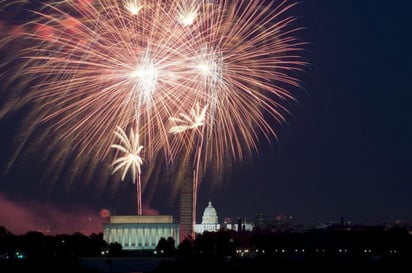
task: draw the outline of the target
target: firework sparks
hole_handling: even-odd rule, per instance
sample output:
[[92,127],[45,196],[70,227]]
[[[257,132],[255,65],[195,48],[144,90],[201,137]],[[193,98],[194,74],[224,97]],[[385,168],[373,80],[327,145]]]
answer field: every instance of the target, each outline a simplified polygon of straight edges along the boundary
[[142,190],[140,173],[141,175],[141,166],[143,163],[142,153],[143,147],[139,142],[139,134],[132,129],[130,129],[129,136],[119,127],[118,127],[114,134],[119,138],[120,144],[112,144],[111,147],[121,152],[122,156],[113,161],[112,166],[114,167],[112,173],[114,173],[123,168],[123,172],[121,178],[122,182],[124,180],[128,171],[131,170],[132,172],[133,181],[136,185],[137,197],[137,203],[138,215],[142,215],[142,209],[141,192]]
[[[225,170],[225,165],[244,159],[245,155],[258,150],[258,143],[262,137],[272,141],[278,135],[272,122],[284,123],[289,112],[288,103],[295,100],[292,90],[301,86],[297,74],[306,66],[301,53],[305,45],[294,36],[299,27],[294,27],[296,18],[286,15],[295,4],[288,1],[257,1],[127,0],[65,0],[43,4],[41,8],[18,0],[12,3],[31,10],[28,21],[11,29],[0,41],[3,52],[13,46],[15,54],[2,60],[1,77],[4,81],[5,105],[0,112],[0,118],[28,104],[35,110],[30,114],[36,116],[29,131],[23,133],[26,139],[42,126],[47,125],[47,131],[56,134],[54,141],[68,143],[68,147],[77,147],[73,150],[75,162],[95,162],[96,166],[107,157],[113,146],[125,155],[115,160],[117,171],[123,168],[122,180],[130,168],[137,175],[142,164],[139,147],[145,147],[145,161],[159,160],[163,152],[168,162],[172,162],[188,149],[196,149],[196,165],[203,163],[203,170],[212,165],[219,171]],[[128,128],[134,123],[139,130],[139,146],[135,142],[138,137],[127,136],[117,128]],[[203,140],[192,147],[182,144],[192,140],[195,133]],[[10,10],[10,5],[0,0],[1,10]],[[60,159],[71,152],[66,150],[55,157]],[[119,139],[123,145],[114,144]],[[180,181],[173,184],[178,188]],[[170,121],[176,123],[170,128]],[[17,151],[25,151],[21,146]]]
[[[169,133],[176,135],[177,134],[185,132],[189,130],[195,130],[199,135],[198,141],[195,154],[195,161],[193,165],[193,180],[192,209],[192,225],[194,226],[196,223],[197,200],[199,184],[200,174],[200,164],[201,156],[203,145],[203,130],[198,129],[204,125],[208,105],[204,106],[201,110],[199,103],[196,103],[194,107],[190,109],[190,115],[180,113],[181,118],[177,118],[171,117],[170,120],[174,123],[180,124],[170,127]],[[195,238],[194,230],[192,230],[192,237]]]
[[143,7],[139,0],[124,0],[124,7],[133,15],[137,15],[139,12]]
[[177,125],[173,126],[169,129],[169,133],[174,134],[178,134],[188,130],[196,129],[201,126],[202,126],[205,119],[206,113],[208,107],[207,105],[200,109],[200,107],[199,103],[196,103],[195,107],[191,108],[190,112],[190,116],[184,113],[180,113],[180,118],[171,117],[170,120],[177,124]]

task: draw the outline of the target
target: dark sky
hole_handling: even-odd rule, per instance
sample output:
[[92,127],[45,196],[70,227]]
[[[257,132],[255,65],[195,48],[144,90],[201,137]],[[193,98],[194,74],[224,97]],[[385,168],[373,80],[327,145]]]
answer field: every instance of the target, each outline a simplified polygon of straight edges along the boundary
[[[405,0],[390,1],[376,0],[307,0],[302,2],[292,11],[298,18],[297,24],[304,26],[301,37],[311,43],[307,48],[308,71],[302,75],[306,91],[298,91],[299,104],[293,107],[294,116],[279,133],[278,145],[265,146],[253,163],[244,164],[235,171],[232,181],[228,181],[220,188],[210,188],[206,182],[200,191],[198,214],[202,212],[208,201],[212,201],[221,220],[225,217],[245,217],[251,220],[257,213],[264,213],[269,220],[280,214],[293,216],[294,223],[313,224],[344,218],[353,222],[370,224],[400,220],[411,221],[412,203],[412,106],[412,56],[410,51],[412,44],[410,14],[412,2]],[[132,213],[135,209],[132,185],[125,184],[115,195],[97,195],[88,187],[69,193],[59,189],[52,191],[34,185],[29,178],[22,179],[26,166],[22,166],[15,174],[0,175],[0,199],[3,204],[0,210],[0,225],[13,227],[17,231],[24,230],[19,222],[29,218],[33,225],[63,225],[62,221],[52,220],[48,217],[72,219],[73,215],[93,223],[93,228],[100,228],[101,219],[98,215],[100,208],[108,208],[119,213]],[[178,215],[175,207],[163,204],[168,192],[159,192],[148,206],[161,213]],[[7,153],[7,143],[13,130],[12,122],[9,116],[6,121],[0,121],[1,154]],[[4,154],[0,159],[6,161]]]
[[[241,204],[239,211],[253,211],[247,207],[261,209],[268,218],[278,211],[293,216],[297,222],[314,223],[343,216],[353,222],[372,223],[402,219],[409,219],[412,208],[410,198],[412,191],[411,166],[412,160],[412,110],[411,57],[410,52],[412,37],[408,34],[411,24],[407,17],[412,5],[409,1],[315,1],[302,1],[299,7],[300,20],[307,27],[306,36],[313,44],[309,49],[312,66],[307,77],[307,96],[301,97],[301,103],[295,113],[295,119],[290,122],[290,130],[282,136],[280,153],[274,156],[264,154],[260,167],[247,174],[250,180],[241,186],[243,193],[235,199],[234,204]],[[223,207],[225,200],[219,199]]]

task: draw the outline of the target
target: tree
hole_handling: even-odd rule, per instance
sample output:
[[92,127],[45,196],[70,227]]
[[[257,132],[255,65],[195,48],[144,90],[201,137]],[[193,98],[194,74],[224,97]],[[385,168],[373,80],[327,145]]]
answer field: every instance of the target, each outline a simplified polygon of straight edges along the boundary
[[171,256],[175,254],[176,250],[175,245],[175,241],[172,237],[168,237],[168,239],[165,239],[163,236],[159,241],[157,246],[156,247],[156,251],[161,255],[167,256]]

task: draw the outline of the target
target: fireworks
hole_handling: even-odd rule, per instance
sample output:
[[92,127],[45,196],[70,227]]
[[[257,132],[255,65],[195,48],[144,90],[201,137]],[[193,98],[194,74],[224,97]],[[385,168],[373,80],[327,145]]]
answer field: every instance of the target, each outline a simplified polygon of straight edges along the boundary
[[[197,197],[199,182],[200,162],[202,153],[203,145],[203,136],[204,130],[199,130],[199,127],[203,127],[208,106],[207,105],[200,110],[200,104],[196,103],[195,107],[190,110],[190,116],[184,113],[180,113],[181,118],[172,117],[169,119],[173,122],[181,125],[176,125],[170,128],[169,132],[172,134],[180,134],[185,132],[189,130],[194,130],[200,134],[198,141],[196,145],[196,150],[195,159],[193,165],[194,170],[193,177],[193,182],[192,189],[193,187],[192,200],[192,225],[194,226],[196,223]],[[192,232],[192,237],[195,238],[194,230]]]
[[204,108],[200,109],[200,105],[197,103],[194,109],[193,107],[190,111],[190,116],[186,114],[182,113],[178,114],[182,117],[180,118],[171,117],[170,120],[176,123],[180,124],[181,125],[176,125],[172,127],[169,129],[169,133],[174,134],[176,134],[184,132],[188,130],[196,129],[201,126],[202,126],[204,122],[207,109],[207,104]]
[[123,168],[122,181],[125,179],[127,171],[130,169],[132,170],[132,175],[133,181],[136,185],[137,190],[137,203],[138,215],[142,215],[142,211],[141,192],[142,189],[141,184],[141,166],[143,163],[142,153],[143,147],[139,143],[139,134],[135,130],[131,129],[128,136],[119,126],[115,134],[119,140],[121,144],[113,144],[111,147],[121,152],[122,156],[116,159],[112,164],[114,168],[112,172],[114,173]]
[[[28,103],[35,105],[33,126],[46,124],[56,136],[56,142],[63,141],[75,146],[76,158],[90,158],[91,162],[99,162],[111,155],[111,148],[118,136],[126,145],[126,136],[122,130],[133,127],[138,129],[140,145],[132,148],[145,147],[145,161],[150,164],[159,159],[159,153],[164,154],[167,162],[172,162],[190,150],[194,151],[199,171],[213,164],[217,170],[224,170],[225,162],[242,160],[245,155],[257,150],[257,144],[262,136],[270,140],[276,133],[272,121],[283,123],[288,112],[287,103],[296,99],[290,89],[301,86],[295,74],[306,66],[301,54],[304,46],[294,35],[300,29],[294,26],[295,18],[286,14],[296,3],[267,1],[143,0],[68,0],[44,4],[41,8],[30,6],[31,14],[29,21],[10,31],[2,40],[3,49],[7,49],[11,43],[18,43],[18,51],[3,64],[4,76],[10,89],[23,89],[16,100],[9,98],[0,116]],[[123,180],[130,163],[133,171],[140,174],[141,161],[118,158],[116,170],[124,167]],[[198,130],[201,140],[188,145],[187,138],[192,139]],[[18,64],[13,71],[8,69],[14,61]],[[10,7],[3,3],[4,11]]]

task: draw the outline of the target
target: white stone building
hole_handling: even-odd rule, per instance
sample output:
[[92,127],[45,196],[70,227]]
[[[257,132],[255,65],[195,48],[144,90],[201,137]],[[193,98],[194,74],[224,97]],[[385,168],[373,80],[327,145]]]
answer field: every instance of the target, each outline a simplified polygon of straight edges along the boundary
[[194,229],[195,233],[201,234],[205,231],[217,231],[220,229],[220,225],[218,222],[218,218],[217,213],[215,209],[212,205],[212,202],[209,201],[208,205],[204,210],[201,224],[195,224]]
[[170,237],[175,240],[175,246],[177,247],[179,243],[179,235],[178,224],[173,222],[173,216],[165,215],[143,215],[139,216],[131,215],[127,215],[123,216],[110,216],[110,223],[103,223],[103,238],[108,244],[117,242],[121,244],[124,250],[154,250],[162,237],[166,239]]

